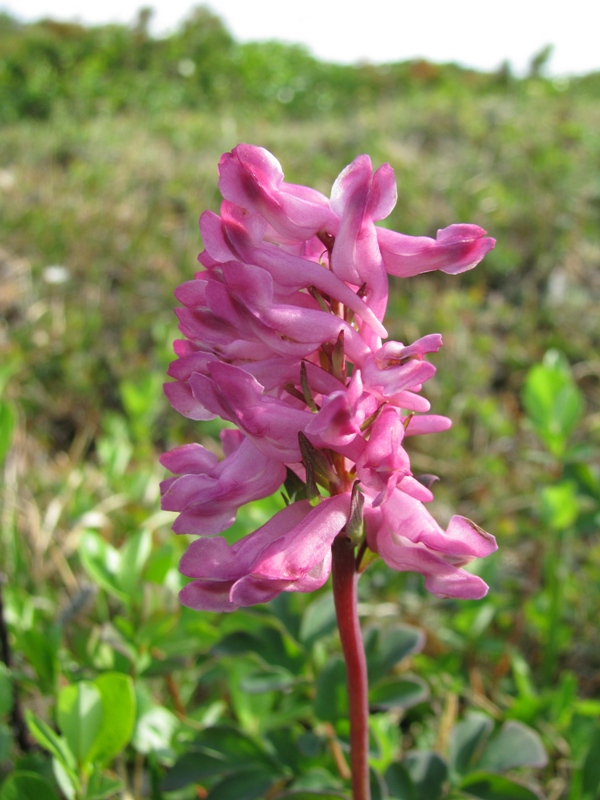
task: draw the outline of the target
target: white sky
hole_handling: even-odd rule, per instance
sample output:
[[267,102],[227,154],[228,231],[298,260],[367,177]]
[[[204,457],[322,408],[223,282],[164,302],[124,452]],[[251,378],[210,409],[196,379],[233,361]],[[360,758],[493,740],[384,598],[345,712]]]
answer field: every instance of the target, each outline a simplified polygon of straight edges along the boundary
[[[349,63],[364,60],[377,63],[423,57],[436,62],[454,61],[481,69],[494,70],[507,58],[518,73],[525,71],[532,56],[548,43],[555,46],[548,70],[552,76],[600,71],[600,3],[596,0],[493,0],[352,0],[208,0],[207,5],[222,19],[238,41],[274,39],[305,44],[314,55],[326,60]],[[43,16],[94,23],[111,21],[132,22],[139,6],[148,5],[155,8],[153,30],[161,32],[173,29],[195,3],[186,0],[25,0],[0,0],[0,8],[23,20],[33,20]]]

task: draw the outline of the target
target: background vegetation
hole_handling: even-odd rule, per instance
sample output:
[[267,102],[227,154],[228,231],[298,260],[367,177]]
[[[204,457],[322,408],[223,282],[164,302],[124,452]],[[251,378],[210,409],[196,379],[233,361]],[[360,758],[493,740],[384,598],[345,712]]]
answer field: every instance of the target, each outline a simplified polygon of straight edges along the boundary
[[[438,473],[435,512],[441,521],[460,511],[497,535],[501,550],[479,567],[492,588],[484,602],[443,602],[424,593],[419,575],[397,575],[375,563],[361,580],[372,684],[374,797],[419,800],[453,797],[594,800],[600,787],[600,539],[600,314],[600,74],[554,81],[544,78],[545,53],[532,60],[530,75],[517,80],[507,68],[491,74],[423,62],[349,67],[318,62],[306,50],[273,42],[240,45],[209,11],[198,7],[178,32],[165,40],[150,37],[145,10],[135,26],[82,27],[49,21],[28,25],[0,16],[0,414],[2,593],[0,632],[0,738],[1,800],[117,797],[156,800],[344,797],[347,788],[344,684],[329,592],[286,596],[272,604],[227,616],[195,613],[179,607],[177,562],[187,543],[170,532],[171,514],[159,512],[160,451],[194,439],[215,447],[216,427],[189,423],[169,408],[160,391],[176,332],[172,291],[193,274],[200,245],[196,219],[204,208],[218,209],[216,165],[220,154],[242,140],[267,147],[280,158],[288,179],[328,191],[338,171],[363,151],[395,167],[400,201],[386,225],[410,234],[430,234],[454,221],[479,223],[498,239],[497,248],[476,270],[459,277],[432,274],[393,284],[390,333],[404,342],[438,330],[446,342],[429,393],[436,411],[453,417],[453,430],[417,444],[411,458],[417,471]],[[236,533],[253,530],[279,506],[275,497],[240,513]]]

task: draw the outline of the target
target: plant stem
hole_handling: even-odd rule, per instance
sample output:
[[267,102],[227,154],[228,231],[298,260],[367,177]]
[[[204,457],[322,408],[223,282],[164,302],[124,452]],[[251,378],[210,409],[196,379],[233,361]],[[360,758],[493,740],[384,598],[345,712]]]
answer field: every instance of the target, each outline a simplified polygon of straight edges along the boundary
[[357,588],[358,578],[353,543],[342,531],[334,541],[332,548],[332,560],[333,590],[337,621],[346,667],[349,704],[350,736],[350,752],[352,775],[353,800],[370,800],[368,757],[369,731],[368,726],[368,680],[365,654],[358,616],[357,601]]

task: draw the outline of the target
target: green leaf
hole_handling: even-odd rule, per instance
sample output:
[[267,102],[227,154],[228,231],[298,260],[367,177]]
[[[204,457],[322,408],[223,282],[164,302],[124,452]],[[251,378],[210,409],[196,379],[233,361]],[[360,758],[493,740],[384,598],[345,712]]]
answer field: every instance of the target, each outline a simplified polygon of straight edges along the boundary
[[54,693],[56,689],[56,684],[59,671],[58,651],[60,642],[60,630],[58,625],[52,625],[44,630],[29,629],[21,632],[18,637],[18,647],[25,655],[37,673],[42,689],[47,693]]
[[9,726],[4,723],[0,723],[0,763],[4,761],[10,760],[13,743],[13,732]]
[[531,368],[526,377],[522,392],[523,404],[533,428],[554,456],[561,457],[566,449],[568,440],[582,416],[584,405],[582,394],[573,380],[569,364],[563,355],[555,350],[550,350],[546,354],[542,363]]
[[333,722],[348,715],[348,702],[346,680],[346,671],[343,659],[336,657],[328,661],[317,678],[314,708],[316,714],[320,719]]
[[32,772],[21,771],[17,771],[9,775],[0,788],[0,800],[59,800],[58,795],[52,785],[44,778]]
[[36,747],[30,753],[14,760],[14,772],[32,772],[46,779],[49,783],[53,784],[54,780],[54,773],[52,761],[48,758],[46,753],[41,750],[41,748]]
[[478,772],[467,777],[460,784],[459,789],[470,797],[480,800],[541,800],[541,795],[530,787],[500,775],[490,773]]
[[147,758],[147,765],[150,788],[149,794],[147,800],[164,800],[160,786],[162,770],[155,754],[150,753]]
[[[239,630],[225,636],[213,646],[212,651],[215,655],[238,655],[244,653],[253,653],[258,655],[261,661],[276,669],[281,667],[297,675],[304,662],[301,649],[298,645],[287,633],[270,626],[263,626],[254,631],[246,630]],[[246,672],[250,669],[254,672],[254,667],[248,668]]]
[[296,742],[297,748],[301,754],[310,758],[314,758],[320,755],[324,746],[324,741],[323,737],[311,732],[306,732],[299,735]]
[[122,479],[128,466],[133,450],[126,420],[116,413],[104,413],[102,426],[104,434],[97,439],[96,446],[99,461],[108,476],[115,481]]
[[151,553],[148,560],[144,576],[146,581],[150,581],[159,585],[163,585],[171,569],[175,567],[178,561],[178,552],[172,544],[166,543]]
[[542,767],[546,765],[548,759],[538,734],[533,730],[521,722],[510,720],[504,724],[501,730],[493,738],[485,749],[477,766],[481,769],[500,772],[523,766]]
[[120,553],[120,561],[116,575],[118,585],[131,599],[139,591],[141,583],[141,574],[152,548],[152,534],[145,529],[128,538]]
[[378,628],[369,630],[367,654],[369,677],[372,682],[382,677],[405,658],[412,654],[419,652],[424,647],[425,637],[423,631],[418,628],[407,625],[398,625],[384,630]]
[[104,774],[97,768],[91,774],[86,790],[84,800],[104,800],[107,798],[115,797],[115,795],[123,790],[124,786],[123,781]]
[[270,775],[276,774],[279,770],[279,765],[257,742],[237,729],[223,725],[207,728],[196,737],[186,753],[180,757],[164,779],[162,786],[164,791],[174,791],[195,782],[220,775],[228,775],[243,768],[253,771],[261,771]]
[[108,672],[99,676],[94,683],[100,695],[102,708],[102,722],[93,743],[90,757],[92,761],[107,764],[123,750],[129,742],[133,734],[135,723],[136,701],[133,682],[130,676],[120,673]]
[[582,784],[582,791],[584,798],[590,798],[590,800],[595,800],[600,793],[600,727],[597,726],[590,737],[590,744],[582,766],[582,774],[581,778]]
[[405,676],[397,678],[391,678],[381,681],[372,688],[369,693],[369,704],[378,710],[385,710],[393,708],[406,709],[426,700],[429,696],[429,690],[426,684],[419,678],[412,676]]
[[577,487],[573,481],[563,481],[542,487],[540,494],[540,508],[542,520],[545,526],[558,530],[565,530],[573,526],[577,519],[580,506],[577,496]]
[[301,769],[301,775],[294,779],[293,783],[280,794],[303,792],[316,793],[323,792],[330,793],[343,792],[343,787],[339,777],[334,775],[328,770],[321,766],[317,766],[307,769]]
[[246,768],[226,777],[211,788],[206,800],[262,800],[267,792],[273,785],[276,779],[273,774],[259,768]]
[[58,695],[57,712],[58,725],[78,763],[82,765],[86,762],[89,753],[102,724],[103,711],[100,692],[92,682],[82,681],[63,688]]
[[314,790],[291,790],[275,796],[272,800],[348,800],[348,796],[340,793],[327,790],[322,791]]
[[193,746],[219,753],[230,759],[230,763],[235,766],[256,764],[258,762],[273,766],[273,761],[264,748],[252,738],[239,730],[225,725],[218,725],[206,729],[194,739]]
[[10,671],[8,669],[3,662],[0,662],[0,716],[3,716],[7,714],[11,711],[13,704],[13,689]]
[[287,689],[298,683],[298,678],[287,670],[279,668],[280,669],[261,670],[248,674],[241,679],[240,688],[244,691],[250,694],[259,694],[271,691],[279,691]]
[[448,770],[446,763],[437,753],[426,751],[412,751],[407,753],[403,761],[414,787],[414,800],[438,800],[442,797],[444,784],[447,778]]
[[336,626],[336,617],[332,592],[326,592],[311,602],[305,610],[302,619],[299,636],[301,642],[309,649],[315,642],[332,633]]
[[54,755],[57,760],[65,766],[67,770],[74,770],[76,766],[75,757],[71,751],[66,741],[52,730],[45,722],[34,715],[30,710],[26,709],[25,716],[27,725],[31,734],[42,747]]
[[231,770],[231,761],[221,754],[193,750],[182,755],[169,770],[161,784],[162,790],[168,792],[180,789],[197,782],[224,774]]
[[77,772],[73,769],[67,769],[62,762],[54,758],[52,763],[55,779],[62,793],[66,796],[67,800],[79,800],[79,796],[81,788],[81,783]]
[[134,747],[138,752],[146,754],[155,751],[164,751],[169,750],[173,735],[179,724],[177,717],[167,709],[161,706],[153,706],[141,714],[137,721],[133,738]]
[[85,531],[81,537],[78,551],[82,565],[91,579],[107,592],[123,602],[127,601],[127,596],[117,584],[117,577],[120,567],[121,557],[118,551],[98,534],[92,531]]
[[238,631],[227,635],[217,642],[212,649],[213,653],[218,656],[240,655],[252,652],[260,652],[260,640],[258,636],[245,631]]
[[12,441],[13,433],[16,421],[16,415],[14,410],[7,400],[0,399],[0,465],[1,465],[11,445]]
[[390,797],[394,800],[414,800],[415,796],[415,791],[414,786],[407,769],[403,764],[397,762],[390,765],[385,773],[385,779]]
[[387,800],[388,796],[387,791],[387,787],[381,774],[371,767],[369,771],[369,780],[371,800]]
[[270,713],[277,700],[278,695],[274,692],[264,691],[259,694],[249,694],[243,687],[242,683],[248,675],[256,671],[255,662],[245,659],[237,659],[228,666],[230,700],[235,714],[242,728],[253,734],[257,734],[267,726]]
[[159,410],[161,401],[160,387],[162,382],[160,374],[151,371],[147,371],[137,376],[135,380],[123,380],[119,386],[122,403],[130,421],[130,427],[136,441],[148,441],[148,433]]
[[482,752],[494,725],[492,719],[485,715],[478,712],[472,712],[465,719],[454,726],[450,739],[450,749],[449,754],[451,769],[461,775],[469,771],[476,763]]

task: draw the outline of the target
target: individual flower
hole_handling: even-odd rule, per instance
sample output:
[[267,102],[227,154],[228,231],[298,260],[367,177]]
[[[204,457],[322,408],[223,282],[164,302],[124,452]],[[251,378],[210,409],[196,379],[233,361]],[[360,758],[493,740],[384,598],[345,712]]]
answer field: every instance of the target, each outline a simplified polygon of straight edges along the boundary
[[265,456],[238,430],[226,429],[221,432],[221,438],[226,457],[220,462],[215,454],[198,444],[183,445],[163,455],[160,461],[166,468],[180,476],[166,480],[161,485],[163,509],[181,511],[173,526],[174,532],[195,533],[205,536],[218,533],[230,527],[235,520],[237,509],[246,503],[269,496],[281,485],[285,478],[285,468],[282,463]]
[[181,562],[181,573],[194,579],[181,592],[182,602],[194,608],[216,611],[231,611],[243,606],[265,602],[272,599],[282,591],[311,591],[321,587],[328,578],[331,566],[331,546],[335,537],[348,521],[350,508],[350,497],[344,494],[324,499],[316,508],[308,500],[298,501],[286,507],[262,527],[233,545],[229,545],[223,537],[198,539],[190,545]]
[[453,516],[446,531],[439,526],[420,501],[396,488],[379,508],[369,508],[365,511],[367,538],[370,548],[381,556],[388,566],[399,571],[415,571],[425,575],[425,588],[439,597],[454,597],[464,599],[479,599],[487,593],[487,587],[481,578],[466,571],[462,568],[476,557],[485,557],[496,550],[495,538],[464,517]]

